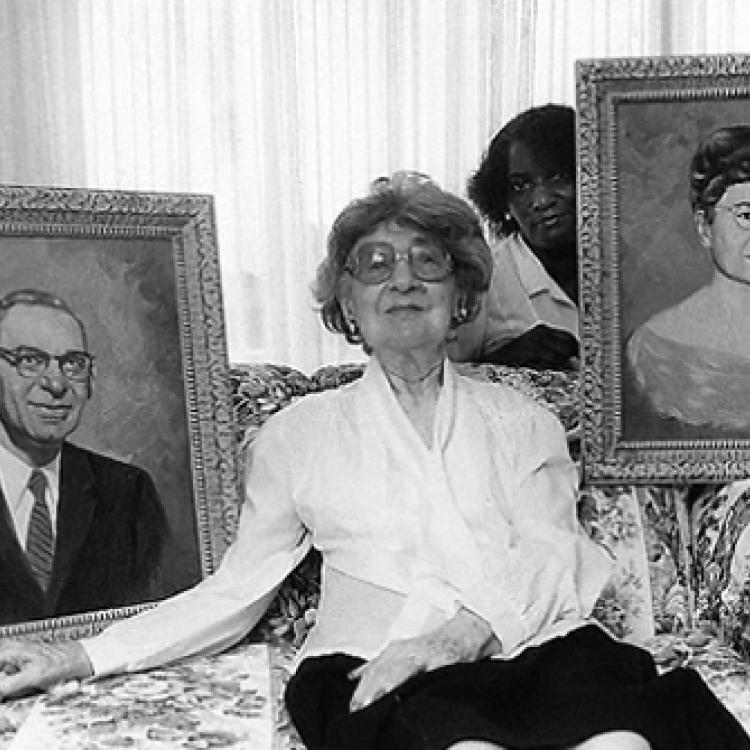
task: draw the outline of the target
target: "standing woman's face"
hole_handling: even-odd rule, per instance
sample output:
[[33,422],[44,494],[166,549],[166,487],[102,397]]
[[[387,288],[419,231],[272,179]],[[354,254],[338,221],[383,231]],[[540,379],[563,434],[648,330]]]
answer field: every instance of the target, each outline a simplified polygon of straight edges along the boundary
[[533,152],[523,143],[517,141],[511,144],[509,159],[509,203],[510,213],[518,224],[521,234],[531,249],[548,254],[558,249],[568,250],[576,241],[576,209],[574,175],[554,169],[541,162]]

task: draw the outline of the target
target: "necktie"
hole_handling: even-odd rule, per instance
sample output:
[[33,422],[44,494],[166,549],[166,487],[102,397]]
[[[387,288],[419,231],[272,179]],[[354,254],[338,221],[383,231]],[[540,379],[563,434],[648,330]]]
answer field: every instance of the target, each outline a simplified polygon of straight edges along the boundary
[[45,497],[46,478],[42,472],[34,469],[28,483],[29,489],[34,497],[34,501],[28,530],[26,552],[32,569],[42,589],[46,591],[52,569],[54,550],[54,535],[50,516]]

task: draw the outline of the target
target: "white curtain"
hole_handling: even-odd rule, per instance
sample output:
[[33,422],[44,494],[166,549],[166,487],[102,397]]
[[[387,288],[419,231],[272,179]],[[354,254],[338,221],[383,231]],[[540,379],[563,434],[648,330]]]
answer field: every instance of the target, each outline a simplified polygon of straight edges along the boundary
[[364,193],[371,178],[402,168],[419,169],[460,194],[491,135],[511,116],[530,105],[553,101],[575,104],[574,60],[585,57],[750,52],[750,4],[745,0],[311,0],[0,0],[0,181],[10,183],[211,193],[215,195],[230,360],[288,363],[308,372],[324,363],[362,358],[360,352],[324,330],[315,315],[309,285],[325,249],[325,236],[332,219],[351,197]]

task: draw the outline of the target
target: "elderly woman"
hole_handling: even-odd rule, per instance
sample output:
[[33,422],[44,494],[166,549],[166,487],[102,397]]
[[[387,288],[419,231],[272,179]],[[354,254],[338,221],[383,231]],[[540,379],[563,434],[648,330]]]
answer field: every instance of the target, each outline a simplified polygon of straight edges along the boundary
[[690,165],[690,191],[693,214],[699,242],[710,259],[713,271],[708,283],[672,307],[662,310],[636,329],[627,342],[626,355],[635,386],[635,395],[645,407],[638,410],[637,433],[649,438],[652,428],[657,436],[692,437],[746,438],[750,423],[750,410],[746,406],[750,397],[750,223],[750,125],[717,128],[698,145]]
[[473,323],[458,330],[455,342],[451,344],[450,355],[456,361],[482,361],[540,368],[570,369],[577,366],[578,342],[578,295],[575,186],[575,112],[568,106],[550,104],[529,109],[516,116],[497,132],[468,186],[469,196],[487,222],[490,231],[494,266],[493,281],[483,310]]
[[647,653],[614,640],[588,618],[610,568],[606,556],[578,528],[575,511],[576,471],[568,456],[563,430],[551,413],[511,389],[460,377],[446,359],[446,342],[452,327],[476,313],[478,294],[488,286],[491,262],[478,222],[467,204],[416,174],[401,174],[375,182],[372,193],[346,206],[333,227],[316,287],[325,324],[364,346],[372,356],[361,381],[300,400],[268,421],[253,444],[246,480],[246,496],[237,537],[218,571],[193,589],[79,644],[4,649],[0,657],[10,675],[0,682],[3,694],[67,677],[141,669],[190,654],[223,648],[240,639],[257,621],[279,583],[314,544],[323,555],[322,590],[317,623],[305,643],[285,697],[290,713],[307,747],[339,749],[602,748],[749,748],[750,740],[694,673],[682,669],[660,679]]

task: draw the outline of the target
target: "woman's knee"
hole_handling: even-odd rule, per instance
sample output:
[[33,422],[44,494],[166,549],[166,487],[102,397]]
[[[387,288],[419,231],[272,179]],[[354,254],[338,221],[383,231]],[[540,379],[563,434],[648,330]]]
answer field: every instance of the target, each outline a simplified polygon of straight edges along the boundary
[[583,742],[571,747],[570,750],[651,750],[651,745],[645,738],[635,732],[627,731],[612,731],[597,735]]
[[447,750],[506,750],[503,746],[498,745],[494,743],[478,740],[466,740],[464,741],[460,741],[449,746]]

